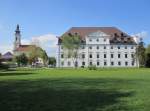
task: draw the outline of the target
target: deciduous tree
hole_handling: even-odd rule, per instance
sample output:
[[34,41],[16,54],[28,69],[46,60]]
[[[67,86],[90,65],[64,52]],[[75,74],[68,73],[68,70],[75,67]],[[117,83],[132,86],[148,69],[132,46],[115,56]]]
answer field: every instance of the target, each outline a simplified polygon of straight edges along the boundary
[[55,57],[50,57],[48,58],[49,60],[48,64],[54,67],[56,66],[56,61]]
[[77,34],[73,34],[69,33],[69,34],[63,36],[62,39],[62,44],[61,44],[64,49],[64,53],[66,56],[71,58],[73,62],[75,67],[77,67],[78,63],[77,65],[78,53],[78,51],[80,47],[82,42],[81,43],[81,39],[79,35]]
[[146,67],[150,67],[150,45],[148,45],[146,49],[146,65],[145,63]]
[[20,55],[15,57],[15,61],[17,62],[18,66],[26,66],[28,63],[28,58],[27,57],[24,53]]
[[0,52],[0,65],[2,61],[2,54]]
[[42,58],[43,59],[44,65],[46,65],[48,58],[46,51],[39,47],[35,46],[31,46],[30,49],[31,49],[29,55],[29,63],[31,64],[37,62],[38,58]]
[[146,58],[145,53],[146,49],[145,49],[143,40],[141,39],[138,45],[136,53],[137,53],[137,58],[139,62],[139,66],[141,67],[145,66],[145,60]]

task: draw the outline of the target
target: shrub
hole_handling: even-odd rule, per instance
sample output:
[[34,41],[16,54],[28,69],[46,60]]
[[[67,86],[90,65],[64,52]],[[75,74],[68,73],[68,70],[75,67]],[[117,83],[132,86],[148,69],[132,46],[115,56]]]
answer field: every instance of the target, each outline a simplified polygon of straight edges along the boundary
[[84,68],[84,66],[81,66],[81,68]]
[[0,63],[0,69],[8,69],[10,67],[6,64],[4,64]]
[[91,65],[87,68],[90,70],[97,70],[97,69],[96,65]]

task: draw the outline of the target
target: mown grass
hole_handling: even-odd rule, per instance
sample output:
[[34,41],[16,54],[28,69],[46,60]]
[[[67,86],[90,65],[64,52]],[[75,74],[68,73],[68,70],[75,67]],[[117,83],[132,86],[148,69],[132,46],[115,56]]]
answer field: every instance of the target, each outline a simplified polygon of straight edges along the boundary
[[0,110],[3,111],[150,111],[150,69],[131,69],[128,68],[124,69],[100,69],[96,70],[78,69],[21,69],[5,71],[0,71]]

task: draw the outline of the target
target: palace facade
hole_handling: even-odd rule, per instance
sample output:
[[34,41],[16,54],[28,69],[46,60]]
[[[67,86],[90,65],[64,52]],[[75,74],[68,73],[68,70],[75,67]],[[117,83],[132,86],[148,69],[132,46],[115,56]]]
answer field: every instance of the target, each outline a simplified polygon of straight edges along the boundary
[[[136,57],[136,50],[137,44],[134,40],[133,37],[118,29],[119,28],[111,27],[73,27],[66,32],[60,37],[58,39],[57,61],[57,67],[76,67],[74,66],[80,67],[82,66],[87,67],[91,65],[94,65],[98,67],[138,67],[138,61]],[[75,64],[73,63],[72,58],[67,58],[69,57],[65,56],[65,49],[61,46],[62,41],[61,37],[67,34],[78,34],[83,42],[78,52],[78,56],[77,60]]]

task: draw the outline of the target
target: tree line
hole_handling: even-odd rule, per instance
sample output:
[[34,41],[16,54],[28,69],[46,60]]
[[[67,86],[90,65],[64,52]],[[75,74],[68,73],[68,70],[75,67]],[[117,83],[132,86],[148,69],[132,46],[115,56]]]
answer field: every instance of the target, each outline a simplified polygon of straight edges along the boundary
[[139,66],[142,67],[149,67],[150,69],[150,43],[149,46],[148,44],[146,48],[144,45],[144,43],[142,39],[141,39],[139,43],[136,51],[137,53],[137,57],[139,61]]
[[[50,65],[51,67],[55,67],[56,65],[56,61],[55,57],[48,57],[47,53],[46,52],[46,51],[39,47],[35,46],[32,46],[28,49],[30,49],[28,53],[23,53],[19,54],[16,56],[14,56],[13,60],[10,62],[14,63],[18,63],[17,64],[18,67],[23,66],[29,66],[27,65],[34,66],[39,66],[39,64],[35,64],[37,63],[39,58],[41,58],[43,63],[44,64],[40,64],[43,66],[47,66]],[[5,68],[3,67],[7,65],[7,66],[11,64],[5,64],[1,63],[3,62],[2,58],[2,54],[0,52],[0,68]]]
[[53,57],[48,57],[47,53],[46,52],[46,51],[39,47],[32,46],[30,47],[30,51],[28,55],[27,57],[27,55],[23,53],[20,55],[19,56],[15,56],[14,60],[17,62],[18,66],[25,66],[29,64],[29,65],[33,66],[34,64],[34,66],[39,65],[35,63],[37,63],[39,58],[41,58],[43,63],[42,65],[45,66],[51,65],[49,66],[54,67],[56,66],[56,59]]

